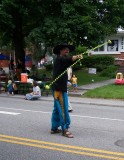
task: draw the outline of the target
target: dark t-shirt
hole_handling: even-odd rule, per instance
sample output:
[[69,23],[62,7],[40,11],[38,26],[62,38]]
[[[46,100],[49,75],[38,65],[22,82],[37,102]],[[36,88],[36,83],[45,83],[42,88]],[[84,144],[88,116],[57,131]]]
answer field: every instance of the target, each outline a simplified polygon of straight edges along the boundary
[[[68,56],[57,56],[54,63],[53,76],[53,80],[54,80],[64,72],[69,66],[73,64],[72,57]],[[67,81],[68,79],[67,70],[58,80],[53,83],[52,88],[53,91],[57,90],[58,91],[67,92]]]

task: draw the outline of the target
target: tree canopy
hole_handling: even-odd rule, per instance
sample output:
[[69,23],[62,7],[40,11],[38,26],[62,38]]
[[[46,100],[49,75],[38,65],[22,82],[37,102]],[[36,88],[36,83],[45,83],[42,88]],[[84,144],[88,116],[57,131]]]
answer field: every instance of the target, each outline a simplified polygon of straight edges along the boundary
[[24,67],[24,56],[25,54],[24,49],[27,44],[39,44],[44,43],[46,47],[53,47],[57,43],[65,41],[69,43],[73,44],[77,46],[82,45],[86,47],[91,47],[95,45],[106,36],[115,33],[119,25],[124,26],[123,14],[124,10],[124,1],[120,0],[60,0],[1,0],[0,3],[0,39],[1,45],[6,44],[6,45],[11,43],[12,47],[15,49],[16,57],[22,60]]

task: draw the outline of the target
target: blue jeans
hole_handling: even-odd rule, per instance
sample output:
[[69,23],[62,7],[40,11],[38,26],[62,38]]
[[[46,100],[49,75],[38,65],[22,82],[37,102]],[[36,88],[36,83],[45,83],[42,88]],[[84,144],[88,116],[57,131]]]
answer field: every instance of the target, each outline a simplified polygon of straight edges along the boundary
[[26,94],[25,98],[28,100],[35,100],[40,98],[40,96],[38,95],[33,95],[29,93],[30,94]]

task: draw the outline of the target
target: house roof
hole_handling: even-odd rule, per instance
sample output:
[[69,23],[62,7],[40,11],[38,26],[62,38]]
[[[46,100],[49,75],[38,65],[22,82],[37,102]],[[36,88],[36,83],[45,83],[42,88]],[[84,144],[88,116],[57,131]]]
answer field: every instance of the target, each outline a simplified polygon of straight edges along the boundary
[[120,28],[118,28],[117,33],[117,35],[124,35],[124,29]]

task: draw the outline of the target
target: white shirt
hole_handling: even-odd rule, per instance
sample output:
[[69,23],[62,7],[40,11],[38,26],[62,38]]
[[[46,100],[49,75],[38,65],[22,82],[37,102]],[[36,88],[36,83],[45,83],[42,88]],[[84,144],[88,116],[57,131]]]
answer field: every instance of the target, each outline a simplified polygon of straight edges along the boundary
[[68,80],[71,80],[72,76],[72,68],[70,66],[67,70],[68,78]]
[[36,93],[37,93],[37,95],[41,96],[41,90],[39,86],[34,86],[33,88],[33,92]]

